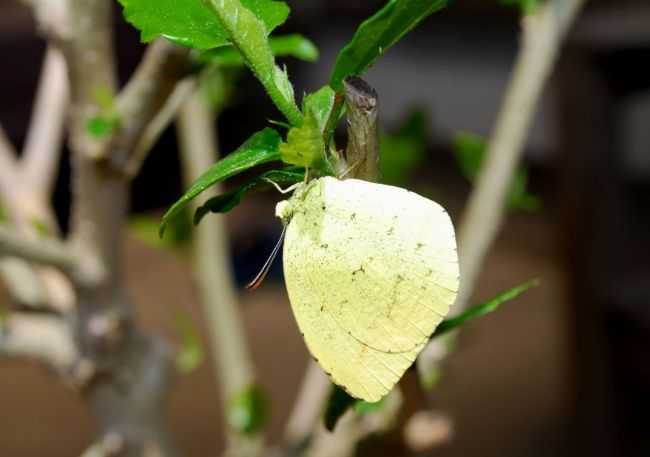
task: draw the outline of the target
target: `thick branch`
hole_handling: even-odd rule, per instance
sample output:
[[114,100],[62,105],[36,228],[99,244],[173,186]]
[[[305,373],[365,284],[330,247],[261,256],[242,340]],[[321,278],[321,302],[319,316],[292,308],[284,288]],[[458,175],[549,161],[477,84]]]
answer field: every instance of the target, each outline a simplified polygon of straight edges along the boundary
[[74,274],[78,266],[78,262],[75,256],[71,252],[68,246],[54,239],[46,238],[27,238],[5,225],[0,225],[0,256],[12,256],[39,263],[44,265],[53,266],[65,272]]
[[22,172],[22,180],[28,184],[30,192],[37,195],[46,203],[49,199],[58,169],[64,129],[66,112],[68,104],[68,84],[65,60],[60,50],[50,46],[46,54],[34,108],[34,112],[23,152],[23,158],[21,162]]
[[55,317],[15,314],[9,317],[0,327],[0,355],[28,357],[43,361],[64,372],[70,372],[74,365],[78,361],[79,355],[74,341],[71,335],[70,329],[63,319]]
[[471,195],[460,225],[459,240],[461,275],[460,291],[455,306],[455,311],[460,312],[467,306],[482,267],[485,256],[497,233],[503,218],[506,195],[518,164],[542,90],[552,70],[562,43],[570,26],[587,0],[547,0],[535,14],[525,17],[523,23],[522,44],[507,92],[492,135],[490,139],[485,163]]
[[[255,380],[252,361],[239,311],[233,277],[229,264],[229,252],[224,221],[222,216],[214,216],[205,219],[197,228],[194,249],[195,272],[201,298],[210,333],[213,354],[222,392],[223,404],[227,405],[232,398],[253,384]],[[215,136],[214,116],[201,96],[200,92],[195,91],[181,109],[178,125],[180,148],[185,180],[188,185],[196,180],[217,158],[217,140]],[[261,445],[261,437],[257,434],[245,434],[228,427],[226,431],[229,441],[229,455],[243,457],[257,455]],[[208,198],[216,193],[214,188],[202,196]]]

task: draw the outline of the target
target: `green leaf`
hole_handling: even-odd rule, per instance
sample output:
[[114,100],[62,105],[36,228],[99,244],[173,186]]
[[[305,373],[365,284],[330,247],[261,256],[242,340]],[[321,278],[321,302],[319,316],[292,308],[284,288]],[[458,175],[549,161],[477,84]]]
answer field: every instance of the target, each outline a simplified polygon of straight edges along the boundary
[[500,294],[491,300],[475,306],[455,317],[444,320],[436,329],[431,338],[439,337],[459,327],[467,322],[497,310],[500,305],[516,298],[526,291],[539,285],[539,281],[535,279],[519,285]]
[[522,13],[526,15],[534,14],[538,8],[541,4],[541,0],[501,0],[501,3],[507,6],[519,7]]
[[159,235],[159,220],[155,217],[143,215],[137,215],[130,218],[128,224],[129,231],[135,238],[152,247],[158,249],[166,249],[178,252],[189,246],[193,235],[191,218],[188,210],[185,207],[177,216],[170,220],[166,230],[166,235],[163,239]]
[[271,187],[269,180],[279,185],[293,184],[304,180],[304,170],[293,168],[289,168],[282,170],[271,170],[248,182],[234,190],[211,198],[196,210],[194,217],[194,224],[198,224],[207,213],[224,213],[228,212],[238,205],[247,193],[265,188]]
[[[292,57],[309,62],[315,62],[319,57],[319,51],[312,41],[299,34],[292,34],[290,35],[269,37],[269,43],[272,53],[277,57]],[[245,65],[244,57],[234,47],[222,47],[215,49],[203,52],[199,58],[204,62],[215,63],[221,67],[230,66],[241,66]]]
[[294,126],[302,124],[302,115],[295,103],[293,88],[288,78],[286,71],[276,66],[274,56],[269,44],[268,33],[265,24],[238,0],[203,0],[218,17],[223,29],[227,31],[230,42],[238,49],[247,65],[262,84],[276,106]]
[[387,396],[376,402],[369,402],[358,400],[355,405],[355,409],[358,415],[367,415],[376,412],[381,411],[384,407],[386,403]]
[[89,118],[86,124],[86,130],[88,134],[98,139],[102,139],[108,136],[116,130],[119,126],[119,118],[113,115],[109,115],[107,116],[97,116]]
[[299,127],[294,127],[290,129],[287,135],[287,141],[281,144],[279,148],[281,153],[282,161],[289,164],[307,168],[312,168],[328,175],[333,175],[334,171],[326,156],[324,139],[315,114],[311,111],[307,111],[303,125]]
[[335,104],[336,94],[334,90],[329,86],[325,86],[317,91],[306,96],[303,101],[303,113],[310,113],[314,118],[321,133],[325,132],[326,125],[331,114]]
[[415,111],[409,115],[394,135],[381,135],[380,144],[380,174],[383,182],[392,185],[405,185],[413,173],[417,171],[426,159],[427,139],[426,126],[427,122],[423,112]]
[[259,386],[255,385],[250,385],[232,398],[229,404],[227,415],[229,424],[238,432],[246,434],[253,434],[261,430],[266,420],[267,414],[267,401],[263,392]]
[[7,221],[7,216],[6,211],[3,206],[4,205],[0,204],[0,223],[3,223]]
[[338,56],[330,80],[330,85],[338,92],[342,91],[342,81],[347,77],[353,75],[361,75],[383,54],[424,19],[430,15],[446,6],[448,0],[389,0],[386,5],[360,25],[352,39],[341,51]]
[[357,400],[349,395],[340,387],[336,385],[332,385],[332,389],[326,405],[324,416],[324,424],[326,429],[331,432],[333,431],[340,418],[344,415],[347,410],[355,404]]
[[227,179],[251,168],[261,164],[280,160],[279,146],[281,142],[281,138],[277,131],[270,128],[266,128],[252,136],[235,151],[216,163],[194,182],[190,188],[163,216],[159,231],[160,236],[162,237],[169,222],[196,197],[212,185]]
[[0,331],[7,321],[9,316],[9,312],[8,312],[7,308],[4,307],[4,305],[0,305]]
[[175,319],[176,329],[180,339],[180,348],[176,355],[176,367],[182,374],[187,374],[197,369],[203,363],[205,356],[205,352],[203,347],[198,329],[188,313],[182,312],[177,314]]
[[[466,179],[473,183],[480,171],[486,155],[487,147],[485,140],[481,136],[468,132],[459,132],[455,137],[453,141],[453,147],[455,154],[457,163]],[[528,177],[528,170],[524,167],[520,167],[514,177],[506,198],[508,207],[512,209],[517,209],[529,211],[535,211],[542,207],[541,199],[537,196],[527,191]]]
[[[160,36],[163,36],[178,44],[203,50],[230,45],[229,35],[208,6],[201,0],[118,0],[124,8],[123,13],[127,21],[141,31],[141,40],[146,43]],[[269,34],[278,26],[285,22],[289,14],[289,8],[284,2],[268,0],[241,0],[241,4],[256,16],[264,26],[265,34]]]

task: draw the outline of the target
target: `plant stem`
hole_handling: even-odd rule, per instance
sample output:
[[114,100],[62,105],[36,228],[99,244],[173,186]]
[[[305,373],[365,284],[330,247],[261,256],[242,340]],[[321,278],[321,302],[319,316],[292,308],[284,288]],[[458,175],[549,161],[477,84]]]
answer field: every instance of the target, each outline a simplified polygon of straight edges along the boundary
[[497,234],[503,218],[506,196],[519,162],[543,88],[551,73],[562,43],[570,26],[587,0],[547,0],[535,13],[523,18],[522,43],[502,107],[489,143],[486,159],[470,197],[461,221],[458,239],[460,254],[461,278],[459,294],[454,307],[457,313],[465,309],[473,292],[487,252]]
[[[195,231],[194,250],[194,266],[201,299],[210,332],[212,351],[220,383],[225,423],[229,424],[228,414],[230,401],[255,382],[253,365],[238,307],[237,295],[229,262],[229,252],[224,217],[220,214],[204,219]],[[214,123],[216,114],[210,109],[199,90],[194,92],[181,107],[178,123],[181,156],[186,185],[190,185],[217,160],[217,142]],[[227,454],[238,457],[255,456],[261,448],[262,442],[260,434],[246,434],[227,424],[226,433],[228,439]],[[214,187],[202,195],[203,200],[214,196],[217,191]],[[192,204],[195,210],[201,202],[196,199]]]

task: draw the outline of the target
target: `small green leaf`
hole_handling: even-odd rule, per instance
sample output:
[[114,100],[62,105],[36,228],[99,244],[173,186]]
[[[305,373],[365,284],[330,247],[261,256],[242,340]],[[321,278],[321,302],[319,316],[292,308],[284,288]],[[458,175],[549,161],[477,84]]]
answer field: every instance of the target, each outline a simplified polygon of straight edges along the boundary
[[0,223],[3,223],[7,221],[7,216],[6,211],[3,206],[4,205],[0,204]]
[[281,160],[279,147],[282,140],[278,132],[270,128],[266,128],[252,136],[235,151],[216,163],[194,182],[190,188],[163,216],[159,231],[161,238],[170,221],[197,196],[211,186],[249,169],[261,164]]
[[423,20],[430,15],[446,6],[448,0],[390,0],[377,12],[360,25],[352,39],[341,51],[337,57],[330,80],[330,85],[338,92],[342,91],[342,81],[349,76],[362,74],[383,54]]
[[412,174],[418,170],[425,161],[427,145],[426,118],[422,112],[416,111],[410,114],[394,135],[381,135],[380,150],[380,174],[383,182],[392,185],[403,185],[407,183]]
[[[455,137],[453,141],[453,147],[455,154],[457,163],[460,168],[462,173],[468,181],[473,182],[479,174],[486,155],[487,147],[485,140],[481,136],[468,132],[459,132]],[[507,204],[509,208],[530,211],[535,211],[541,208],[542,204],[541,198],[527,191],[528,179],[528,171],[525,167],[521,167],[515,175],[507,196]]]
[[304,180],[304,170],[296,168],[289,168],[282,170],[271,170],[248,182],[234,190],[211,198],[196,210],[194,217],[194,224],[198,224],[207,213],[224,213],[228,212],[238,205],[246,194],[250,192],[271,186],[269,180],[279,185],[293,184]]
[[358,400],[355,405],[355,409],[358,415],[367,415],[372,413],[377,412],[382,410],[386,404],[386,399],[389,397],[387,396],[376,402],[369,402]]
[[332,385],[332,389],[326,405],[324,416],[324,424],[326,429],[331,432],[333,431],[340,418],[344,415],[347,410],[355,404],[357,400],[349,395],[340,387],[336,385]]
[[455,317],[444,320],[436,329],[431,338],[439,337],[459,327],[467,322],[497,310],[500,305],[516,298],[526,291],[539,285],[539,281],[535,279],[519,285],[500,294],[491,300],[475,306]]
[[112,115],[108,116],[96,116],[89,119],[86,124],[86,129],[87,133],[95,138],[102,139],[108,136],[115,131],[115,130],[119,125],[119,119]]
[[293,89],[286,72],[275,65],[275,59],[268,40],[268,32],[264,23],[238,0],[204,0],[204,2],[218,18],[223,29],[227,32],[229,41],[238,49],[247,65],[262,84],[276,106],[294,126],[302,125],[302,115],[295,103]]
[[501,0],[501,3],[507,6],[519,7],[522,13],[526,15],[534,14],[538,8],[541,4],[541,0]]
[[231,427],[238,432],[250,435],[260,431],[264,425],[267,415],[267,402],[266,397],[260,387],[256,385],[250,385],[232,398],[229,404],[228,411],[228,421]]
[[326,158],[325,145],[322,132],[318,125],[318,121],[312,111],[305,112],[305,119],[302,126],[290,129],[287,135],[287,141],[281,144],[279,148],[281,153],[282,161],[288,164],[295,165],[302,167],[315,169],[329,175],[333,175],[334,171],[330,163]]
[[303,113],[311,113],[316,121],[317,126],[322,134],[325,130],[327,122],[331,114],[335,104],[336,94],[330,86],[325,86],[317,91],[306,96],[303,101]]
[[179,312],[175,319],[176,329],[180,339],[180,348],[176,356],[176,367],[182,374],[187,374],[197,369],[203,362],[205,355],[203,347],[198,329],[188,313],[184,312]]
[[[309,62],[313,62],[317,60],[319,56],[318,50],[314,44],[310,40],[299,34],[270,37],[269,43],[272,53],[277,57],[292,57]],[[221,47],[201,53],[199,59],[204,62],[214,63],[222,67],[229,66],[244,66],[245,62],[244,57],[234,47]]]
[[[123,13],[127,21],[141,31],[141,41],[149,42],[158,37],[162,36],[178,44],[202,50],[230,45],[229,35],[208,6],[201,0],[118,0],[124,8]],[[289,14],[289,8],[284,2],[268,0],[241,0],[242,5],[255,15],[264,26],[265,34],[269,34],[278,26],[285,22]]]

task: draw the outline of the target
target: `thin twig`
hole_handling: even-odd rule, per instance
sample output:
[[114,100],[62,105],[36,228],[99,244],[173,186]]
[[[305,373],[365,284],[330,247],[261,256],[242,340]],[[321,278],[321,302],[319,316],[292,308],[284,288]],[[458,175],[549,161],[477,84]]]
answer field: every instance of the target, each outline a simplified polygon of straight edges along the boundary
[[50,46],[46,53],[32,118],[24,148],[21,163],[23,182],[29,183],[30,192],[37,195],[44,201],[48,201],[51,193],[58,169],[68,102],[68,84],[65,60],[63,55],[59,49]]
[[[255,378],[252,360],[239,310],[233,276],[229,263],[229,252],[223,216],[213,216],[204,220],[197,228],[194,249],[195,272],[202,303],[210,332],[212,350],[220,382],[223,404],[227,405],[232,399],[254,383]],[[214,123],[215,114],[210,110],[199,91],[195,91],[181,108],[178,123],[181,157],[186,182],[188,186],[217,160],[217,142]],[[261,449],[262,437],[256,433],[246,434],[227,425],[226,432],[229,439],[227,455],[242,457],[257,455]],[[202,195],[203,199],[213,196],[217,190],[213,188]],[[228,425],[228,407],[224,407],[225,421]],[[201,203],[195,201],[194,208]]]

